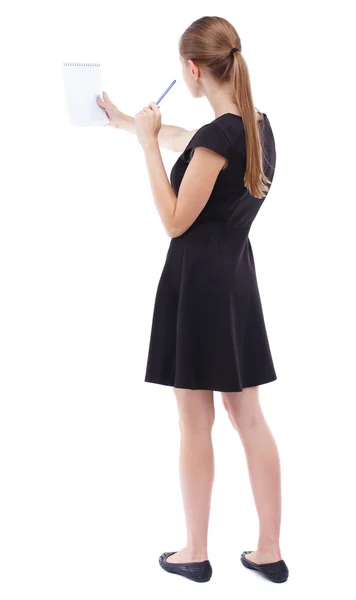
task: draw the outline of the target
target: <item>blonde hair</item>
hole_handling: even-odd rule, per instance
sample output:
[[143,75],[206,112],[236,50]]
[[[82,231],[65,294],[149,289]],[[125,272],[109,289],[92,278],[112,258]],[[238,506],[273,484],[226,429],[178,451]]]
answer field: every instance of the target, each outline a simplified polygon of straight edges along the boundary
[[[249,74],[246,62],[241,53],[241,41],[235,29],[230,22],[223,18],[214,16],[205,16],[193,22],[182,34],[179,41],[179,52],[182,58],[191,60],[207,68],[215,79],[221,83],[231,81],[233,93],[243,121],[246,145],[246,169],[244,179],[245,186],[253,197],[264,198],[269,188],[267,184],[271,184],[271,180],[267,178],[263,171],[263,154],[258,121],[263,120],[263,113],[254,108]],[[231,51],[234,47],[239,49],[231,55]]]

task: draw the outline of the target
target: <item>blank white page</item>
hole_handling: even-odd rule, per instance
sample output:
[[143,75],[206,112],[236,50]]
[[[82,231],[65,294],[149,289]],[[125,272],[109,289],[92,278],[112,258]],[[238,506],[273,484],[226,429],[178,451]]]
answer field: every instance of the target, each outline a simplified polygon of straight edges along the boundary
[[108,125],[109,121],[104,110],[97,105],[96,99],[97,95],[102,93],[102,87],[100,63],[63,63],[62,69],[63,73],[64,89],[70,126],[85,126]]

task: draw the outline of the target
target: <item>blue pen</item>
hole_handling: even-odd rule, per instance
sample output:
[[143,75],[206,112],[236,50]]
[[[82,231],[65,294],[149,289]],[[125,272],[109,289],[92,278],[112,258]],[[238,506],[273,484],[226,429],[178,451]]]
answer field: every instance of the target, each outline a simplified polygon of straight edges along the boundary
[[173,80],[173,81],[165,91],[156,103],[158,105],[159,103],[168,92],[172,86],[173,86],[176,81],[177,80]]

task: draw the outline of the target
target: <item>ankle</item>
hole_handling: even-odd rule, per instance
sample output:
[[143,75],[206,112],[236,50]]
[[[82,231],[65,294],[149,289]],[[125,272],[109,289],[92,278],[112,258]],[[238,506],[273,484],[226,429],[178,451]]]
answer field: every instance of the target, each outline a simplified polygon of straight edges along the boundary
[[191,562],[200,562],[208,559],[207,547],[199,547],[186,545],[185,549],[185,553],[187,557],[187,559]]
[[265,556],[273,558],[275,560],[281,560],[281,554],[279,542],[274,542],[258,541],[257,551],[261,556]]

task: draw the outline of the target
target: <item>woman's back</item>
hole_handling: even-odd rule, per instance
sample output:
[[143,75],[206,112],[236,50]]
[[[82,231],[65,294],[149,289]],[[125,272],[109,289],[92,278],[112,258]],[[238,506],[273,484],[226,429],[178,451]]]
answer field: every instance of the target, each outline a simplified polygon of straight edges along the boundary
[[[203,126],[194,134],[189,143],[172,168],[170,178],[171,184],[177,197],[182,179],[196,147],[203,146],[212,149],[228,159],[228,166],[221,170],[218,176],[212,192],[207,203],[191,227],[182,235],[188,237],[202,230],[206,231],[221,227],[229,229],[250,228],[265,198],[261,199],[253,197],[245,186],[244,181],[246,166],[246,155],[245,132],[242,117],[232,113],[225,113],[211,122]],[[258,123],[261,138],[264,174],[272,181],[274,175],[276,156],[274,137],[268,117],[264,112],[263,117]],[[209,227],[205,230],[204,225]]]

